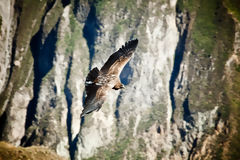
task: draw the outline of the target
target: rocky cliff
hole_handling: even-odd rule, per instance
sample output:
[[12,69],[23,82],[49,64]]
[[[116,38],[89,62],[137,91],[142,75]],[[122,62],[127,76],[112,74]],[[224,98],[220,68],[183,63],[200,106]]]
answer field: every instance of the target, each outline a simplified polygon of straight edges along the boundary
[[16,147],[8,143],[4,142],[0,142],[0,158],[3,160],[11,159],[12,160],[23,160],[27,159],[42,160],[46,159],[57,160],[63,160],[65,159],[57,155],[52,151],[45,147],[39,146],[34,146],[23,148],[25,147]]
[[[201,159],[236,159],[240,156],[238,152],[240,135],[239,124],[239,105],[240,63],[239,59],[240,45],[240,20],[239,3],[235,0],[216,0],[210,1],[184,0],[152,0],[124,1],[95,0],[91,1],[83,0],[43,0],[37,1],[23,0],[11,1],[0,2],[0,36],[1,40],[0,45],[0,78],[0,138],[16,146],[26,146],[39,145],[46,146],[56,151],[58,155],[62,156],[68,159]],[[122,82],[127,87],[123,90],[111,92],[101,110],[80,118],[84,96],[84,82],[89,70],[94,67],[100,68],[112,53],[127,41],[135,38],[139,38],[139,45],[133,58],[126,66],[120,76]]]

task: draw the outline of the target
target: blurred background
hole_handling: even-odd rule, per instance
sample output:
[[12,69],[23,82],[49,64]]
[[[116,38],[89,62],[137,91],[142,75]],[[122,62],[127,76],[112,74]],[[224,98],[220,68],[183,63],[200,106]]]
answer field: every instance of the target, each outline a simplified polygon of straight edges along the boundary
[[[0,140],[5,142],[0,142],[0,159],[23,158],[37,159],[43,156],[56,159],[57,155],[67,159],[75,160],[86,159],[177,159],[240,159],[240,58],[240,2],[236,0],[126,0],[119,1],[113,0],[0,0]],[[119,76],[126,89],[119,91],[112,90],[101,110],[80,118],[84,96],[84,82],[89,70],[95,67],[101,68],[108,57],[128,41],[136,38],[140,41],[135,54]],[[50,148],[46,152],[41,147]],[[29,146],[40,146],[33,149]]]

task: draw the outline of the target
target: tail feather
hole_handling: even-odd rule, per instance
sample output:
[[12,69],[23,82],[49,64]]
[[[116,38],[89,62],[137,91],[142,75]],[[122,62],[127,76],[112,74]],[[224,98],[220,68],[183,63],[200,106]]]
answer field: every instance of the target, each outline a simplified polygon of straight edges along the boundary
[[96,110],[98,111],[102,106],[104,102],[104,100],[100,100],[92,104],[86,104],[83,110],[82,109],[81,117],[85,116],[85,115],[90,113]]

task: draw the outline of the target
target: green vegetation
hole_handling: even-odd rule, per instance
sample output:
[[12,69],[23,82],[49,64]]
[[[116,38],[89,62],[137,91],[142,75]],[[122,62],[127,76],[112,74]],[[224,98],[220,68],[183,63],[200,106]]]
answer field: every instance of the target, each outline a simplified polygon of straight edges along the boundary
[[47,159],[52,160],[63,160],[65,159],[61,157],[52,151],[46,148],[38,146],[33,146],[25,148],[21,147],[15,147],[5,142],[0,142],[0,159],[3,160],[29,160],[27,159],[36,160],[43,160]]
[[98,153],[94,156],[86,160],[99,160],[103,159],[108,160],[121,160],[125,157],[128,159],[138,160],[142,160],[146,159],[145,154],[144,154],[146,151],[146,145],[143,139],[142,138],[138,139],[138,151],[132,148],[133,144],[133,137],[129,135],[129,136],[126,135],[127,138],[122,139],[115,142],[115,144],[107,146],[108,147],[102,147],[98,149]]
[[240,64],[236,65],[235,66],[235,70],[238,72],[240,72]]
[[161,152],[158,152],[157,155],[156,159],[158,160],[162,160],[164,156],[165,154],[166,156],[166,151],[165,150],[161,150]]
[[226,93],[229,99],[229,105],[221,109],[221,114],[226,114],[228,115],[223,115],[224,120],[229,122],[228,127],[229,131],[227,134],[223,133],[219,134],[217,138],[217,139],[214,146],[213,144],[214,151],[213,149],[213,159],[231,159],[235,160],[240,158],[240,151],[239,153],[240,147],[240,91],[240,73],[236,71],[233,70],[233,71],[232,75],[230,75],[228,84],[225,87],[227,93]]
[[[195,61],[197,58],[199,61],[193,64],[195,65],[190,64],[190,73],[196,78],[195,71],[191,69],[192,68],[198,68],[199,76],[198,81],[194,81],[190,83],[189,105],[191,111],[205,111],[213,108],[217,105],[220,106],[220,110],[224,110],[226,117],[228,110],[223,106],[228,106],[228,101],[226,95],[221,97],[219,100],[219,95],[225,95],[221,92],[224,91],[224,84],[225,82],[221,80],[224,74],[224,70],[225,64],[229,56],[232,52],[232,48],[234,37],[234,23],[231,16],[227,12],[226,8],[224,7],[222,2],[218,0],[210,0],[212,1],[204,0],[200,1],[194,0],[179,0],[177,4],[178,9],[183,12],[187,12],[191,18],[190,19],[190,23],[188,33],[186,48],[191,48],[190,60]],[[210,66],[213,65],[214,69],[212,72]],[[198,101],[200,97],[201,101]]]
[[[30,50],[28,50],[28,51],[25,56],[24,56],[22,61],[21,64],[21,66],[17,69],[19,69],[17,74],[19,74],[18,77],[14,78],[12,79],[14,79],[16,84],[14,86],[14,90],[16,90],[25,84],[25,83],[27,79],[26,78],[34,79],[30,77],[27,77],[32,75],[31,74],[32,71],[33,73],[33,67],[32,69],[33,64],[33,60],[32,55]],[[32,82],[27,82],[30,83]],[[30,75],[29,74],[30,72]]]
[[108,3],[112,1],[109,0],[96,0],[95,4],[96,10],[96,15],[99,16],[102,10],[103,11],[105,10],[105,6],[106,7],[112,8],[108,6]]
[[196,0],[178,0],[177,3],[177,7],[181,12],[185,10],[189,10],[187,11],[192,12],[194,11],[198,8],[199,4]]
[[[109,13],[115,13],[113,12],[120,9],[120,8],[122,9],[131,10],[132,13],[135,10],[137,10],[136,6],[136,2],[131,0],[124,0],[117,2],[117,6],[114,6],[115,2],[112,3],[111,0],[95,0],[94,3],[94,5],[96,9],[96,15],[99,16],[105,15],[104,13],[107,9]],[[143,1],[145,2],[141,2],[144,4],[148,4],[148,1]]]
[[[146,159],[147,146],[145,141],[143,138],[139,138],[133,137],[133,132],[135,125],[136,121],[136,117],[132,116],[130,116],[128,121],[129,123],[127,128],[124,132],[117,130],[116,135],[116,141],[107,146],[98,148],[98,152],[92,157],[87,160],[104,159],[109,160],[114,159],[119,160],[124,158],[137,160],[142,159]],[[152,108],[151,113],[147,119],[146,121],[140,121],[139,126],[137,129],[138,132],[147,130],[157,121],[160,123],[164,117],[163,104],[159,104]],[[89,119],[85,120],[88,121],[85,123],[89,124]],[[166,152],[162,152],[162,156]],[[126,133],[123,136],[122,133]]]
[[[130,116],[128,122],[129,120],[129,124],[125,132],[120,132],[122,131],[117,130],[116,135],[116,141],[106,146],[98,148],[98,152],[92,157],[87,159],[88,160],[104,159],[109,160],[113,160],[111,159],[118,160],[122,160],[124,157],[128,159],[138,160],[142,159],[142,160],[146,159],[146,153],[147,147],[144,139],[143,138],[139,138],[133,137],[133,129],[135,125],[135,118],[132,116]],[[89,123],[89,119],[87,119],[87,123]],[[124,135],[121,134],[124,133]]]
[[27,0],[23,0],[22,5],[20,1],[17,2],[16,6],[22,7],[22,9],[20,19],[20,23],[17,32],[18,32],[17,43],[18,48],[21,48],[26,46],[30,41],[30,39],[39,29],[42,17],[45,11],[46,7],[47,0],[37,1]]
[[193,47],[197,49],[197,51],[204,49],[206,54],[207,53],[210,54],[213,50],[215,43],[214,36],[216,36],[218,24],[217,23],[217,18],[215,14],[216,10],[218,4],[217,3],[218,0],[212,0],[210,1],[206,0],[202,0],[200,3],[200,7],[197,13],[197,14],[194,25],[193,26],[192,38],[194,41],[195,47]]
[[113,160],[111,159],[118,160],[123,159],[125,149],[128,148],[128,147],[130,143],[130,139],[126,138],[118,141],[115,141],[117,142],[113,145],[107,147],[109,148],[101,147],[103,148],[99,148],[98,152],[99,153],[94,156],[88,159],[89,160],[103,159],[108,160]]
[[[240,72],[236,71],[235,70],[232,74],[231,78],[232,80],[226,88],[227,88],[227,94],[230,100],[230,104],[231,109],[230,116],[230,140],[228,156],[231,157],[228,159],[240,159],[240,151],[239,153],[240,147]],[[238,58],[240,58],[239,55]]]
[[239,0],[223,0],[224,4],[230,13],[233,14],[233,15],[240,23],[240,5]]
[[[201,80],[198,82],[194,82],[190,84],[190,89],[189,102],[191,111],[194,110],[206,110],[216,105],[220,106],[219,113],[221,117],[224,121],[229,122],[230,132],[226,134],[222,133],[217,138],[216,143],[213,147],[213,159],[240,159],[239,149],[240,151],[240,117],[240,69],[239,64],[234,64],[231,69],[231,73],[224,74],[226,60],[233,54],[233,45],[235,26],[233,19],[240,21],[240,4],[238,0],[221,0],[223,1],[215,0],[210,1],[204,0],[200,1],[194,0],[178,0],[177,6],[180,11],[186,11],[190,14],[192,23],[190,27],[190,33],[189,42],[194,54],[192,58],[198,58],[200,61],[199,69],[201,67],[205,68],[205,70],[200,70],[200,74],[204,74],[207,70],[208,76],[207,80]],[[212,63],[213,59],[215,69],[211,72],[208,71],[208,65]],[[228,77],[225,81],[221,80],[223,75]],[[198,101],[199,97],[203,103]],[[219,100],[219,95],[221,95],[221,100]],[[209,134],[213,133],[211,130]]]
[[[225,20],[223,19],[228,17],[224,15],[228,13],[226,13],[226,12],[221,1],[217,0],[210,0],[212,1],[204,0],[200,1],[194,0],[190,0],[182,1],[184,0],[179,0],[177,4],[178,7],[180,11],[186,11],[191,14],[190,15],[192,19],[194,19],[193,27],[189,29],[191,29],[191,40],[193,40],[193,45],[194,45],[193,49],[195,53],[202,52],[205,57],[206,55],[206,58],[210,57],[214,51],[214,50],[218,44],[217,40],[222,40],[225,44],[229,38],[231,38],[229,44],[232,45],[232,40],[231,34],[233,30],[233,26],[229,20]],[[232,46],[227,46],[228,50]],[[224,37],[220,39],[220,35]],[[228,27],[224,27],[227,26],[228,24]]]
[[62,42],[61,40],[57,42],[57,46],[59,46],[64,45],[66,49],[65,52],[66,55],[72,55],[73,52],[77,42],[79,41],[77,41],[82,35],[82,26],[80,26],[80,25],[77,21],[73,14],[71,12],[70,17],[70,31],[68,34],[67,31],[64,37],[64,39]]
[[47,22],[44,25],[43,30],[44,34],[46,34],[50,33],[50,32],[56,24],[63,11],[63,9],[61,1],[56,1],[54,5],[51,10],[47,13],[44,21]]
[[[46,5],[50,3],[53,3],[53,0],[47,0],[37,1],[25,0],[21,3],[19,0],[16,5],[23,8],[22,9],[20,19],[20,23],[17,30],[18,34],[16,44],[17,48],[15,49],[18,51],[22,49],[20,48],[28,48],[28,50],[20,53],[15,59],[18,59],[19,57],[23,57],[20,67],[14,67],[13,71],[13,75],[14,75],[11,80],[15,85],[14,86],[14,90],[16,90],[24,84],[26,80],[26,78],[30,78],[27,82],[28,85],[32,84],[29,80],[33,80],[33,78],[28,76],[29,73],[32,72],[33,60],[32,54],[28,46],[29,46],[30,40],[32,37],[39,29],[42,18],[46,10]],[[48,16],[48,20],[46,26],[50,29],[49,27],[53,28],[53,25],[50,25],[49,21],[56,23],[57,20],[60,15],[60,13],[62,10],[57,7],[56,6],[53,10],[56,11],[57,9],[54,9],[58,8],[58,10],[57,15],[51,14],[54,17]],[[31,77],[34,74],[30,74]]]
[[142,118],[140,122],[139,123],[137,130],[139,132],[141,132],[149,129],[153,124],[157,122],[160,123],[164,122],[164,121],[166,117],[166,107],[165,107],[166,105],[160,103],[158,104],[154,104],[149,111],[148,117],[146,117]]
[[146,144],[143,138],[139,138],[138,141],[138,146],[140,147],[138,147],[140,151],[145,152],[146,150]]
[[[137,6],[135,1],[124,0],[115,2],[108,0],[97,0],[93,2],[96,9],[96,15],[98,20],[109,18],[109,16],[116,19],[111,32],[110,38],[114,40],[118,37],[120,37],[118,35],[124,33],[122,32],[127,32],[127,37],[131,37],[134,32],[136,27],[140,27],[144,28],[143,32],[139,35],[139,39],[141,35],[142,36],[144,37],[145,31],[145,27],[146,27],[144,22],[148,20],[149,15],[146,9],[148,7],[149,1],[143,1],[138,5]],[[163,2],[162,0],[161,2],[157,2],[157,5],[160,7]],[[157,14],[161,13],[161,11],[157,10],[155,14]],[[140,20],[142,23],[142,25],[140,25]],[[125,14],[125,13],[130,13],[126,15]]]

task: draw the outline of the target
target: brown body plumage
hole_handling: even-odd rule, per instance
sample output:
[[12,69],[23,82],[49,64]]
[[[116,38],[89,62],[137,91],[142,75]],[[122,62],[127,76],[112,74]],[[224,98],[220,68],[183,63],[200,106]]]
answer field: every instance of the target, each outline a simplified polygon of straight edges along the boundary
[[118,90],[119,89],[124,88],[124,86],[121,82],[119,76],[122,70],[127,63],[131,58],[136,48],[138,43],[138,39],[136,39],[125,43],[125,45],[116,52],[111,55],[107,61],[103,66],[100,71],[99,71],[97,67],[93,68],[89,73],[87,76],[85,83],[85,89],[87,97],[86,98],[84,104],[84,108],[82,112],[81,117],[95,110],[99,110],[104,102],[106,98],[108,92],[112,89]]

